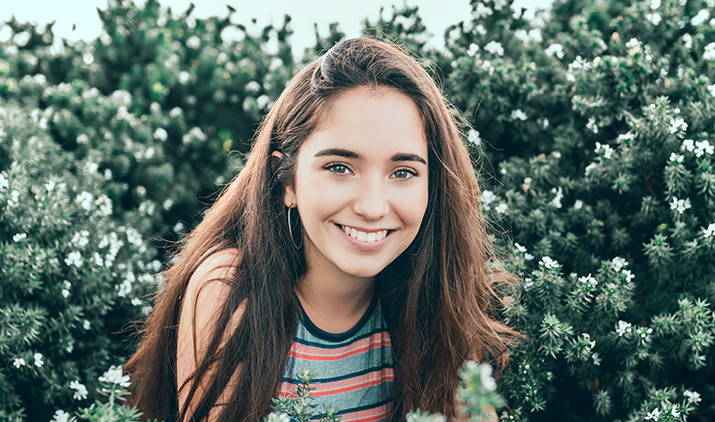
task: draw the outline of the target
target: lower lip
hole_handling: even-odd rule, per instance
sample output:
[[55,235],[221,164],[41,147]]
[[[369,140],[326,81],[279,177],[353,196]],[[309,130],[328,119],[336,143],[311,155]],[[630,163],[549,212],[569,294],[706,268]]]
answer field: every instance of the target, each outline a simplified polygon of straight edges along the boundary
[[360,241],[347,234],[339,225],[335,224],[334,225],[351,244],[356,248],[360,250],[367,251],[372,251],[378,249],[386,242],[389,237],[394,231],[388,231],[388,234],[382,240],[370,243]]

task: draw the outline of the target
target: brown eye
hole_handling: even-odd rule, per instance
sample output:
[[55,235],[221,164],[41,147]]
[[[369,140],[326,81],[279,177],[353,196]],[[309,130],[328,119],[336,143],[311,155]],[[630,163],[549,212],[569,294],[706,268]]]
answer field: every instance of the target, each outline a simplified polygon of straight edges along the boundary
[[411,170],[407,169],[397,169],[394,174],[402,173],[404,174],[408,174],[411,176],[407,177],[408,176],[402,177],[397,177],[398,179],[407,180],[417,176],[418,174],[415,172]]

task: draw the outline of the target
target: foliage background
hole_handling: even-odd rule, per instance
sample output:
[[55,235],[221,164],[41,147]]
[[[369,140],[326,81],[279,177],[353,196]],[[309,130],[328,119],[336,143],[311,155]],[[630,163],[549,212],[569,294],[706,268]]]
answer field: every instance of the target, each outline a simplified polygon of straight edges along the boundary
[[[715,126],[715,5],[712,0],[591,1],[561,0],[531,22],[507,0],[471,2],[472,13],[446,30],[444,46],[428,48],[418,8],[406,6],[364,23],[364,33],[404,44],[431,73],[448,98],[474,125],[463,139],[472,154],[482,190],[480,202],[488,218],[504,230],[492,236],[510,258],[500,263],[523,278],[501,315],[530,337],[513,352],[513,363],[497,386],[507,403],[499,413],[502,420],[646,421],[715,421],[714,355],[715,323],[715,171],[712,164]],[[105,30],[96,40],[54,46],[53,30],[14,20],[1,24],[12,35],[0,44],[0,329],[0,420],[62,420],[56,409],[72,411],[102,397],[97,379],[110,365],[121,364],[132,352],[132,329],[150,310],[153,293],[163,285],[157,274],[166,262],[166,247],[196,224],[218,189],[242,168],[256,126],[293,73],[344,36],[337,23],[295,62],[290,53],[291,17],[254,35],[225,16],[197,20],[190,10],[172,14],[154,0],[140,6],[120,0],[99,11]],[[230,30],[242,35],[229,43],[223,38]]]

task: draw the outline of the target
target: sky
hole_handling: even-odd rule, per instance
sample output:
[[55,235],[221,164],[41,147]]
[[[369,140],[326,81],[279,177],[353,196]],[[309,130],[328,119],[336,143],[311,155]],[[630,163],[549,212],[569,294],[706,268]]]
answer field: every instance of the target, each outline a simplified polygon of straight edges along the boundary
[[[291,37],[294,56],[315,43],[313,23],[317,23],[319,32],[323,35],[328,33],[329,23],[337,22],[348,37],[360,36],[361,20],[367,17],[374,21],[379,15],[380,6],[384,6],[383,17],[392,16],[392,5],[399,7],[405,2],[410,6],[418,6],[420,15],[429,33],[435,34],[428,41],[429,45],[437,46],[442,44],[444,30],[450,25],[468,17],[471,10],[468,0],[371,0],[349,1],[321,0],[259,0],[244,1],[234,0],[194,0],[195,8],[191,14],[197,18],[227,15],[227,3],[235,8],[234,22],[258,29],[270,23],[282,25],[284,13],[292,17],[291,26],[295,33]],[[96,8],[106,9],[108,0],[72,0],[68,2],[53,0],[26,0],[20,1],[0,0],[0,22],[5,22],[15,16],[18,20],[34,22],[43,25],[54,20],[53,33],[70,41],[81,39],[89,40],[98,37],[101,32],[101,25]],[[524,6],[528,17],[538,8],[547,8],[552,0],[515,0],[512,7],[515,11]],[[191,0],[160,0],[161,6],[170,7],[175,15],[186,10],[190,6]],[[251,24],[251,18],[257,18],[257,25]],[[143,5],[144,0],[132,0]]]

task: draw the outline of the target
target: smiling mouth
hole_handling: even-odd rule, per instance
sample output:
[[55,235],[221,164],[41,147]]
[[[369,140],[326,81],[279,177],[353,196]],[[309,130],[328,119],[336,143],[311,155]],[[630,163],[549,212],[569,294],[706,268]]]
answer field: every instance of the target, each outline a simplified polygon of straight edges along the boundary
[[[370,241],[358,239],[349,234],[344,230],[342,225],[335,223],[333,224],[348,237],[356,242],[362,243],[366,245],[377,245],[383,243],[392,233],[397,230],[386,229],[382,232],[387,231],[384,237],[378,240],[370,242]],[[348,227],[350,226],[345,226]]]

